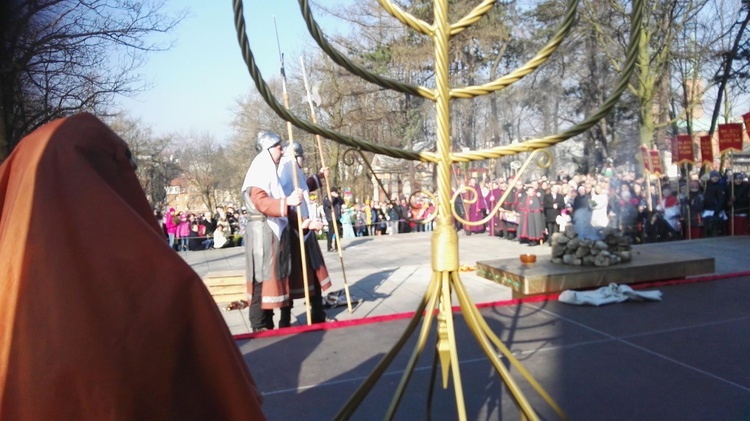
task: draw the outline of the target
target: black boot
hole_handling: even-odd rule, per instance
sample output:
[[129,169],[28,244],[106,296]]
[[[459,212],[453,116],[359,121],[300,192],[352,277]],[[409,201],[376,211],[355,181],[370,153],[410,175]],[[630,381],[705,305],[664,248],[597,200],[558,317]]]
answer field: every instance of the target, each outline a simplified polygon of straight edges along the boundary
[[281,307],[280,315],[279,328],[291,327],[291,313],[292,305],[285,307]]

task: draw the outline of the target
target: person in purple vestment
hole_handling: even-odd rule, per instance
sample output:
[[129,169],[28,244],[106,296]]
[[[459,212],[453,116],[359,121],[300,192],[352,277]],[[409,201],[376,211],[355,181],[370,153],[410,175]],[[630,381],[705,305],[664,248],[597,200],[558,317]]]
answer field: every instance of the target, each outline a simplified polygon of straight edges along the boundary
[[[499,184],[497,180],[492,181],[490,190],[487,198],[488,212],[492,212],[498,202],[502,196],[502,192],[500,189]],[[499,236],[501,231],[500,222],[500,212],[497,212],[490,220],[488,223],[489,233],[490,236]]]
[[543,234],[545,227],[542,202],[539,196],[538,191],[533,185],[539,185],[532,182],[532,186],[528,187],[524,196],[521,201],[520,209],[521,213],[521,220],[519,224],[519,240],[522,242],[527,242],[529,246],[539,245],[543,239]]
[[[471,177],[468,186],[474,191],[467,192],[468,198],[475,198],[476,200],[468,206],[468,220],[471,222],[476,222],[481,220],[484,216],[484,212],[487,208],[484,195],[483,195],[481,187],[477,183],[476,177]],[[476,226],[472,225],[467,227],[466,232],[467,236],[473,233],[481,233],[485,232],[485,225],[480,225]]]

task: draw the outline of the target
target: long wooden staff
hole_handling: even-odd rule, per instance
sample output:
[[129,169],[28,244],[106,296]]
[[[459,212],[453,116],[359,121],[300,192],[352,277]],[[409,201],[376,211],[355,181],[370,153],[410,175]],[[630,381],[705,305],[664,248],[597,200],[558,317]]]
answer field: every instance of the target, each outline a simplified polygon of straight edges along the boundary
[[[734,181],[734,172],[733,170],[731,179],[727,181],[731,184],[731,197],[735,199],[732,206],[731,210],[730,221],[730,235],[733,236],[735,235],[735,228],[734,219],[736,204],[736,198],[734,198],[735,194]],[[733,151],[730,151],[730,159],[733,167],[734,163],[733,156]]]
[[[297,208],[297,219],[299,243],[301,255],[301,259],[303,283],[306,306],[307,325],[312,325],[311,310],[307,265],[307,259],[304,241],[304,235],[301,211],[302,207],[302,202]],[[289,109],[289,98],[286,85],[286,79],[284,67],[284,57],[281,51],[275,17],[274,18],[274,23],[276,31],[277,45],[279,52],[281,68],[283,99],[285,108]],[[296,155],[294,156],[292,168],[292,175],[295,192],[299,189],[298,172],[302,170],[298,168]],[[287,126],[289,141],[289,147],[294,155],[293,128],[291,122],[287,121]],[[303,196],[302,200],[306,200]]]
[[692,239],[692,222],[691,209],[690,186],[690,182],[688,170],[687,162],[683,163],[687,189],[686,194],[686,204],[687,204],[686,208],[687,218],[686,217],[687,223],[687,237],[689,240]]
[[651,159],[645,145],[641,145],[642,155],[644,165],[645,177],[645,185],[647,200],[647,207],[650,214],[653,210],[652,202],[653,202],[651,187]]
[[646,171],[645,180],[645,184],[647,196],[647,203],[648,211],[651,212],[653,211],[652,202],[651,181],[651,173],[650,168],[648,163],[645,163],[645,173]]
[[[341,267],[348,310],[351,314],[353,311],[351,301],[350,293],[347,281],[341,243],[341,239],[338,227],[338,221],[337,221],[330,188],[330,180],[326,178],[326,190],[329,200],[330,210],[333,221],[333,227],[329,227],[329,229],[333,228],[336,238],[336,245]],[[311,121],[317,125],[317,120],[313,101],[305,69],[304,59],[300,56],[301,67],[304,84],[310,109]],[[316,134],[317,145],[322,167],[326,167],[321,138],[320,136]]]

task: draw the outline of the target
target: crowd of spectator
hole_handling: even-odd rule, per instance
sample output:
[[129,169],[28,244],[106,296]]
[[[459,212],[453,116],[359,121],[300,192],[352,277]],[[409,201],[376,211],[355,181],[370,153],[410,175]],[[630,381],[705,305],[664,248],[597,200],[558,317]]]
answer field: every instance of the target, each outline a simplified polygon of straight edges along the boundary
[[[533,246],[548,242],[552,233],[564,230],[567,225],[574,224],[579,235],[594,238],[605,228],[619,229],[636,243],[643,243],[733,235],[749,235],[747,221],[750,185],[746,174],[712,171],[701,177],[692,174],[688,179],[651,178],[649,184],[644,177],[637,178],[634,172],[563,176],[552,179],[544,177],[516,181],[511,187],[512,179],[468,179],[468,188],[461,185],[454,201],[454,213],[470,223],[464,224],[455,219],[454,227],[467,235],[487,234]],[[330,213],[330,198],[325,197],[321,204],[313,203],[311,212],[326,223],[329,251],[335,251],[336,240],[332,222],[336,220],[341,238],[350,238],[432,231],[436,209],[430,196],[395,197],[390,201],[344,201],[333,188],[335,220]],[[178,252],[242,246],[247,216],[245,211],[229,206],[217,208],[214,213],[177,212],[171,207],[164,215],[156,213],[171,247]],[[504,200],[496,214],[483,223],[499,200]]]
[[171,247],[176,251],[193,251],[233,247],[242,245],[247,221],[247,214],[245,210],[238,210],[231,206],[224,207],[218,206],[214,213],[208,212],[201,213],[186,211],[176,212],[174,208],[169,208],[165,214],[157,211],[155,214]]
[[[332,225],[335,220],[337,224],[339,234],[343,239],[369,236],[390,235],[412,232],[432,231],[433,224],[431,219],[435,212],[435,207],[428,196],[415,195],[409,202],[406,198],[395,198],[391,201],[374,201],[366,200],[362,203],[355,199],[353,203],[345,201],[338,196],[338,189],[332,189],[333,199],[325,198],[317,210],[317,215],[323,220],[327,221],[325,229],[328,234],[328,251],[335,251],[335,230]],[[331,216],[331,206],[334,210],[335,218]]]
[[[463,192],[462,197],[471,197],[472,205],[455,204],[458,215],[463,213],[472,224],[456,225],[457,229],[465,231],[467,235],[484,232],[534,246],[549,240],[552,233],[564,230],[566,225],[573,224],[579,235],[592,238],[600,237],[604,228],[619,229],[636,243],[643,243],[733,235],[749,235],[747,222],[750,185],[745,174],[728,172],[711,171],[700,178],[697,174],[677,180],[652,177],[648,182],[644,177],[637,178],[634,172],[610,172],[606,174],[563,176],[550,180],[545,177],[516,182],[514,186],[509,186],[509,181],[502,178],[478,181],[469,179],[470,192]],[[480,223],[496,206],[497,200],[503,200],[498,212],[485,223]]]

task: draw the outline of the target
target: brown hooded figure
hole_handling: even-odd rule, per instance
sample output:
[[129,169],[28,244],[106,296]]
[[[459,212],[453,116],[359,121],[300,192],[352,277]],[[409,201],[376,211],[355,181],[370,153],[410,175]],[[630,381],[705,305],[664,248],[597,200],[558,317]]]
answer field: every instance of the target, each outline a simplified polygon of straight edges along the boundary
[[25,138],[0,168],[0,200],[3,204],[0,219],[0,420],[85,419],[265,419],[260,406],[262,399],[217,307],[197,274],[168,246],[135,175],[126,143],[93,115],[83,114],[49,123]]

